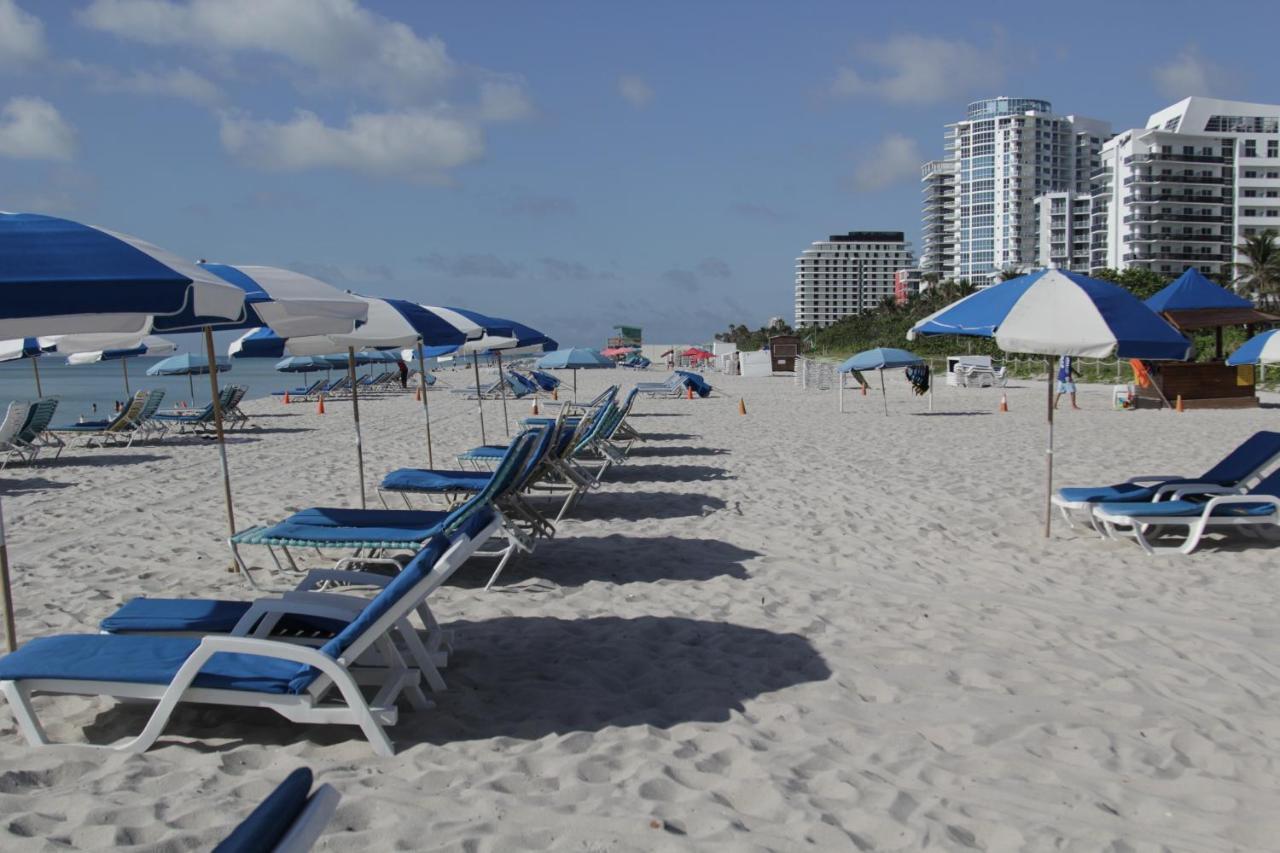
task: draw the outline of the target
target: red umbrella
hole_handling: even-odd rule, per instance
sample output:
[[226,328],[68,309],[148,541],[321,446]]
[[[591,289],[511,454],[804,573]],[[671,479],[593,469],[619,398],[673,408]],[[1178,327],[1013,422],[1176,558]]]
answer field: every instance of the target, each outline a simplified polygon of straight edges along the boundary
[[712,358],[714,357],[712,353],[707,351],[704,349],[694,347],[686,350],[681,355],[684,357],[691,358],[696,360]]
[[633,352],[637,348],[631,347],[612,347],[601,350],[600,354],[606,357],[612,357],[620,355],[627,355]]

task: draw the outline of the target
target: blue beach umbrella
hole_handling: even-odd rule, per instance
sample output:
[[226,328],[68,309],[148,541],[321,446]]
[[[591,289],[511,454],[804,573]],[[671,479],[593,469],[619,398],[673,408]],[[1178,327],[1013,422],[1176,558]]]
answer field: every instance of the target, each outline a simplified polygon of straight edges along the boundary
[[[208,357],[204,354],[190,353],[183,353],[165,359],[151,366],[146,372],[148,376],[187,376],[193,399],[194,395],[192,377],[198,375],[206,375],[210,373]],[[231,369],[230,359],[219,357],[214,362],[217,373],[224,373]]]
[[274,367],[276,371],[294,373],[306,373],[323,370],[327,370],[330,366],[324,359],[313,356],[290,356],[278,362]]
[[[885,390],[883,374],[884,369],[905,367],[923,364],[924,360],[920,356],[902,349],[879,347],[857,353],[839,366],[838,371],[843,373],[875,370],[879,371],[886,417],[888,415],[887,394]],[[840,405],[843,412],[843,379],[840,384]]]
[[[465,309],[452,309],[479,325],[483,330],[482,336],[467,342],[456,351],[460,354],[472,355],[479,418],[482,436],[482,442],[486,441],[483,411],[483,400],[479,385],[478,361],[480,353],[492,353],[496,359],[499,379],[503,379],[502,358],[504,352],[509,354],[551,351],[558,348],[558,343],[540,331],[521,323],[504,318],[483,314]],[[499,386],[504,412],[504,427],[510,436],[510,424],[507,407],[505,382],[500,382]]]
[[[87,333],[145,333],[154,316],[175,314],[190,304],[209,317],[227,318],[238,316],[243,310],[244,292],[227,285],[194,265],[139,239],[59,218],[34,214],[2,213],[0,223],[0,338]],[[13,650],[16,645],[3,519],[0,511],[0,583],[8,649]]]
[[919,321],[908,333],[908,341],[919,335],[951,334],[994,338],[1003,351],[1045,355],[1048,369],[1045,536],[1050,536],[1052,519],[1054,377],[1053,360],[1055,356],[1142,358],[1156,360],[1185,360],[1190,350],[1189,340],[1124,288],[1076,273],[1051,268],[1017,277],[972,294]]
[[120,360],[126,395],[131,395],[127,369],[128,359],[132,357],[167,355],[176,351],[177,347],[175,343],[159,336],[147,335],[136,346],[124,348],[116,348],[74,353],[67,357],[67,365],[82,365],[116,360]]
[[538,359],[537,366],[543,369],[573,369],[573,385],[574,399],[576,403],[576,374],[579,369],[601,369],[617,367],[614,362],[593,349],[573,347],[555,350]]
[[263,327],[254,327],[229,344],[227,353],[229,358],[270,358],[279,359],[288,355],[286,348],[286,341],[269,328]]
[[0,362],[13,361],[23,359],[30,359],[37,393],[37,397],[43,397],[42,388],[37,359],[42,356],[56,350],[56,338],[44,337],[44,338],[26,337],[0,341]]
[[1236,366],[1249,364],[1270,363],[1280,362],[1280,330],[1273,329],[1259,334],[1251,338],[1234,351],[1226,360],[1226,364],[1230,366]]

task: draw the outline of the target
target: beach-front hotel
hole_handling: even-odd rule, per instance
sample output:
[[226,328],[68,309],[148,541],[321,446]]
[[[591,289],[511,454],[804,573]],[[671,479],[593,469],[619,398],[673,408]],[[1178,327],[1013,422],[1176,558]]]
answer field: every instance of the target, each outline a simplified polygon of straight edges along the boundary
[[1244,239],[1267,229],[1280,232],[1280,106],[1191,96],[1150,116],[1145,128],[1125,130],[1103,146],[1092,205],[1091,267],[1138,267],[1173,276],[1194,265],[1206,274],[1231,274],[1233,263],[1242,259],[1234,247]]
[[795,325],[820,328],[828,326],[842,318],[874,309],[885,299],[895,297],[895,275],[898,270],[912,265],[912,248],[901,231],[854,231],[844,234],[831,235],[827,240],[815,242],[796,259],[795,290]]

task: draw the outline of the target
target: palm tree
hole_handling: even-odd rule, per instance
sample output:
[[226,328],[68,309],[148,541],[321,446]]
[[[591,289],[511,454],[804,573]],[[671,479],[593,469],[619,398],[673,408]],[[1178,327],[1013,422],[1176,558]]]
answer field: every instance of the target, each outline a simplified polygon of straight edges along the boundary
[[1007,281],[1020,276],[1021,274],[1016,267],[1008,267],[999,271],[998,276],[1000,282]]
[[1244,256],[1246,260],[1232,264],[1236,273],[1235,281],[1239,289],[1244,289],[1256,294],[1265,307],[1271,308],[1280,289],[1280,245],[1276,244],[1274,232],[1268,229],[1257,235],[1249,236],[1234,248]]

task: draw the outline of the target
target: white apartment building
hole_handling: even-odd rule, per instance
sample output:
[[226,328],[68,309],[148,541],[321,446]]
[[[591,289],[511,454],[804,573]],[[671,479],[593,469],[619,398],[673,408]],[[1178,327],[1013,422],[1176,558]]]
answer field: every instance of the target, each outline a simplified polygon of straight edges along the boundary
[[1087,192],[1064,191],[1045,194],[1036,198],[1033,203],[1035,222],[1035,251],[1031,265],[1036,268],[1054,267],[1079,272],[1088,272],[1091,268],[1091,214],[1092,196]]
[[1247,237],[1271,228],[1280,236],[1280,107],[1192,96],[1150,116],[1146,128],[1124,131],[1104,147],[1093,200],[1091,267],[1140,267],[1173,276],[1194,265],[1205,273],[1231,278],[1233,262],[1242,259],[1233,247]]
[[933,160],[922,165],[921,174],[923,199],[922,242],[919,266],[922,274],[933,274],[938,280],[955,278],[956,258],[956,163],[949,160]]
[[[943,277],[965,278],[980,288],[997,280],[1003,269],[1036,266],[1036,197],[1050,192],[1089,192],[1091,172],[1096,168],[1102,145],[1110,135],[1110,123],[1084,117],[1055,115],[1048,100],[999,97],[969,103],[964,120],[946,126],[946,158],[923,166],[925,255],[931,264],[924,272],[937,272]],[[948,168],[953,170],[951,205],[947,206],[946,176]],[[940,221],[951,236],[949,240],[937,233]],[[954,264],[945,264],[948,249],[954,252]]]
[[795,319],[797,327],[826,327],[844,317],[874,309],[886,298],[895,296],[895,271],[912,265],[912,250],[901,231],[854,231],[846,234],[832,235],[826,240],[815,242],[796,259],[795,292]]

